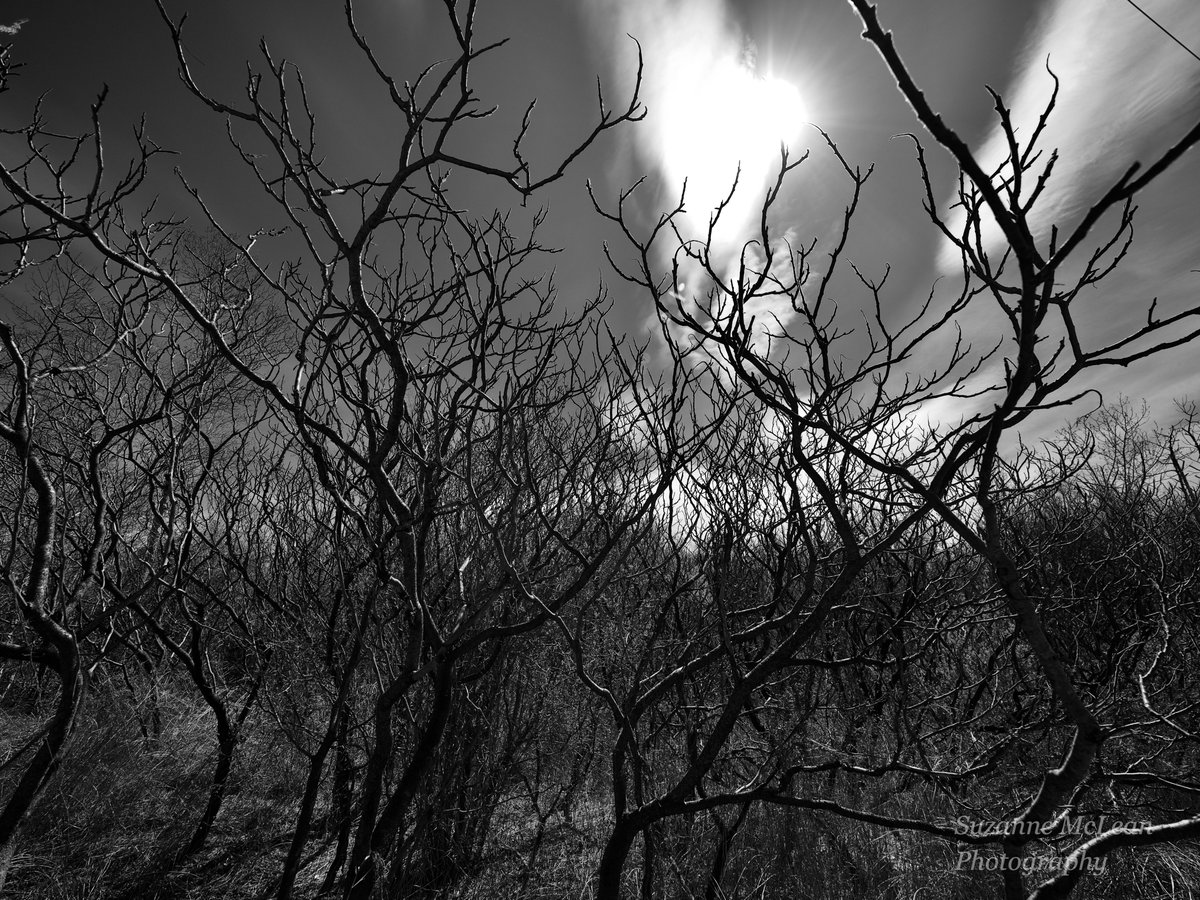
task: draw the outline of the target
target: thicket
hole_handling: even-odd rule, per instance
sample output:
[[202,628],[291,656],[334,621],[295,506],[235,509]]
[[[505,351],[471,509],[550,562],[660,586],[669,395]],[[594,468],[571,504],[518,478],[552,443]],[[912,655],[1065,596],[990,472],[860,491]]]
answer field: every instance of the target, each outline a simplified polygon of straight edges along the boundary
[[[458,157],[450,132],[471,132],[482,112],[473,85],[475,4],[446,4],[457,56],[409,85],[387,73],[346,5],[348,36],[387,91],[403,141],[394,172],[345,178],[325,156],[301,78],[266,50],[244,101],[223,101],[193,79],[180,26],[168,16],[185,85],[219,118],[281,219],[243,238],[212,217],[203,236],[139,203],[158,148],[144,135],[125,175],[106,171],[101,129],[72,140],[37,117],[6,135],[24,146],[0,166],[5,280],[34,299],[0,329],[0,577],[0,890],[26,897],[813,897],[1165,897],[1200,881],[1195,652],[1200,420],[1190,406],[1160,428],[1128,404],[1102,407],[1050,441],[1027,448],[1016,436],[1039,415],[1081,405],[1086,376],[1191,341],[1199,308],[1147,313],[1128,330],[1095,343],[1079,298],[1121,263],[1132,237],[1132,199],[1200,137],[1195,128],[1160,159],[1123,177],[1075,222],[1044,237],[1029,220],[1056,163],[996,105],[1012,151],[1006,166],[988,174],[920,93],[869,3],[851,3],[929,135],[957,164],[961,231],[942,218],[921,144],[915,162],[932,225],[962,255],[961,283],[900,314],[889,312],[885,278],[844,258],[870,174],[827,146],[845,179],[848,205],[837,232],[806,244],[775,237],[773,207],[797,161],[784,155],[756,236],[732,265],[711,242],[680,241],[680,205],[646,221],[633,189],[595,208],[626,240],[610,257],[618,277],[655,307],[662,328],[653,349],[616,339],[603,327],[604,300],[557,306],[537,217],[462,210],[450,197],[451,172],[499,181],[523,200],[558,178],[596,138],[642,117],[637,93],[615,110],[601,97],[594,129],[559,164],[535,173],[517,140],[509,160]],[[992,313],[1004,326],[986,347],[964,340],[962,324]]]

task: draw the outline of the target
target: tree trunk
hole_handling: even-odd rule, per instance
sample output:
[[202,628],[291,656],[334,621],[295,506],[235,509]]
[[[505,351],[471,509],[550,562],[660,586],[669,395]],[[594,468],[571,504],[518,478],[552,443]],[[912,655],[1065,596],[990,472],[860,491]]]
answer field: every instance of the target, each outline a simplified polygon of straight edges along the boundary
[[741,808],[732,824],[726,825],[719,815],[714,812],[714,818],[718,833],[718,839],[706,889],[705,900],[718,900],[726,895],[720,888],[734,839],[744,822],[751,805],[748,801]]
[[65,746],[72,732],[86,697],[86,678],[81,668],[76,645],[73,639],[56,643],[61,690],[54,716],[46,727],[46,734],[28,766],[22,775],[0,814],[0,896],[3,891],[15,852],[17,832],[45,786],[59,766]]
[[335,710],[325,737],[310,761],[310,766],[296,824],[280,877],[280,883],[276,896],[278,900],[289,900],[300,868],[300,864],[311,826],[313,813],[320,788],[326,758],[336,736],[337,714]]
[[[86,696],[86,675],[80,661],[76,637],[43,607],[52,559],[57,505],[57,495],[38,458],[32,452],[28,430],[23,421],[17,430],[0,426],[0,435],[24,458],[26,474],[37,498],[37,515],[32,557],[23,596],[16,602],[21,615],[47,647],[38,661],[58,672],[60,691],[55,713],[46,727],[44,738],[0,813],[0,893],[6,882],[14,854],[17,831],[42,790],[61,762],[62,753],[74,727]],[[7,327],[0,323],[5,339],[10,337]],[[9,352],[16,358],[15,349]]]
[[348,707],[343,706],[339,714],[331,803],[333,811],[331,822],[336,831],[336,843],[334,855],[319,891],[323,895],[333,890],[338,873],[346,859],[352,820],[352,760],[349,748],[349,736],[350,714]]
[[[399,868],[402,854],[395,853],[397,836],[402,834],[404,822],[421,780],[433,762],[434,754],[442,738],[453,703],[454,670],[452,662],[442,662],[434,671],[435,690],[432,707],[424,730],[414,749],[408,765],[391,797],[375,821],[368,821],[366,809],[355,842],[355,853],[346,894],[347,900],[369,900],[380,875],[380,861],[394,854]],[[387,744],[391,746],[390,706],[387,711]],[[376,752],[371,758],[374,764],[381,745],[378,736]],[[391,875],[395,879],[403,876],[398,867]],[[379,767],[379,781],[382,782],[382,763],[386,763],[385,757]],[[372,806],[378,809],[378,795]]]
[[640,825],[628,819],[616,823],[602,854],[597,874],[597,885],[596,900],[619,900],[620,896],[622,875],[626,860],[634,842],[641,829]]
[[182,862],[200,851],[206,842],[222,806],[228,784],[228,780],[238,740],[224,704],[213,696],[216,702],[209,702],[216,716],[218,737],[218,753],[205,809],[195,830],[186,847],[176,858],[176,862]]

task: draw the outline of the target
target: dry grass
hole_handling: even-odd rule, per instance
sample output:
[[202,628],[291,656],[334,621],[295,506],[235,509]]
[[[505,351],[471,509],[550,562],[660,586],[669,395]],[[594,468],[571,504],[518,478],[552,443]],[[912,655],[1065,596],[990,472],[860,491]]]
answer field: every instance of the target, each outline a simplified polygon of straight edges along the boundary
[[[304,773],[300,760],[272,735],[268,722],[252,722],[239,753],[224,807],[206,850],[181,868],[170,864],[190,833],[207,791],[214,753],[211,720],[189,696],[164,690],[157,695],[161,729],[148,739],[141,726],[150,720],[148,703],[131,703],[127,693],[95,698],[80,723],[70,757],[28,820],[6,895],[23,900],[257,900],[270,892],[286,852]],[[995,876],[955,870],[955,849],[920,835],[875,830],[803,811],[764,807],[751,811],[738,835],[717,897],[745,900],[819,900],[848,897],[876,900],[906,900],[915,896],[970,900],[996,893]],[[600,853],[611,823],[611,802],[603,787],[593,786],[567,815],[558,810],[540,826],[533,805],[515,793],[498,807],[483,855],[474,871],[462,872],[442,896],[459,900],[591,900]],[[1200,850],[1162,847],[1113,855],[1104,875],[1085,878],[1073,896],[1086,900],[1200,900]],[[656,898],[703,898],[717,833],[710,817],[698,816],[664,822],[657,828]],[[315,834],[295,891],[297,900],[313,899],[330,862],[330,847]],[[41,722],[35,716],[8,714],[0,724],[0,749],[8,750],[31,737]],[[639,843],[626,866],[630,896],[634,896],[641,867]]]
[[[191,834],[207,794],[215,750],[211,717],[191,699],[164,690],[151,699],[158,704],[158,729],[142,728],[152,721],[150,697],[135,705],[124,692],[93,698],[81,717],[67,759],[26,822],[8,886],[8,896],[44,900],[98,900],[259,896],[276,864],[264,865],[263,852],[273,854],[273,838],[292,821],[285,806],[294,794],[294,775],[275,743],[259,738],[240,746],[226,801],[208,848],[181,871],[172,871],[172,860]],[[9,742],[16,730],[4,732]]]

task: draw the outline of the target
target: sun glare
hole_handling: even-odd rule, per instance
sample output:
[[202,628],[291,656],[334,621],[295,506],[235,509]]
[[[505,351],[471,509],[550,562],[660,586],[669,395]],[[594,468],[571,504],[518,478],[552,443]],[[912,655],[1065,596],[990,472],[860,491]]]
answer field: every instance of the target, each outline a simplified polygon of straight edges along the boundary
[[686,205],[690,213],[706,219],[725,197],[740,167],[739,193],[757,194],[780,164],[780,148],[795,141],[806,116],[799,89],[781,78],[760,76],[743,60],[728,58],[709,64],[679,66],[673,74],[663,115],[663,164],[672,181],[680,184],[687,179]]

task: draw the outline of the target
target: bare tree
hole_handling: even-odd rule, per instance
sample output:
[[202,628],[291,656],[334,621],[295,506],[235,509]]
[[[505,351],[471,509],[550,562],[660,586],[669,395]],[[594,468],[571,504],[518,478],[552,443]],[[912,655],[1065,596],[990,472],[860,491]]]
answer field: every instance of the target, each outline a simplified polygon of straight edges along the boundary
[[[321,486],[320,506],[358,541],[371,569],[351,615],[330,625],[367,633],[350,641],[370,673],[352,687],[370,686],[369,725],[361,735],[365,757],[355,805],[357,823],[344,882],[347,897],[370,897],[382,876],[402,886],[414,803],[446,733],[473,656],[494,657],[505,641],[543,626],[588,589],[636,519],[670,483],[667,471],[647,472],[615,519],[588,515],[609,472],[628,465],[624,445],[608,428],[605,394],[618,394],[635,369],[616,366],[617,348],[594,325],[599,299],[566,318],[552,312],[553,285],[532,267],[543,253],[536,215],[522,234],[504,214],[468,216],[449,199],[451,169],[501,181],[525,199],[557,179],[602,134],[642,116],[636,91],[621,110],[601,104],[593,128],[544,174],[534,175],[522,149],[533,109],[526,112],[508,162],[461,157],[449,138],[489,114],[477,96],[471,75],[479,58],[500,46],[476,43],[476,3],[446,5],[446,25],[457,55],[408,84],[387,73],[346,3],[346,36],[385,88],[402,135],[393,172],[341,179],[324,156],[302,74],[262,46],[262,73],[253,75],[241,105],[214,97],[192,77],[179,24],[159,5],[175,44],[182,81],[202,105],[230,123],[232,144],[276,206],[303,258],[272,267],[264,260],[262,232],[240,242],[212,216],[209,221],[252,280],[238,285],[220,260],[206,269],[182,264],[173,222],[156,220],[152,208],[135,221],[125,218],[159,148],[140,133],[134,165],[114,182],[103,168],[102,95],[92,112],[92,134],[66,144],[63,162],[55,154],[57,138],[38,117],[17,132],[30,151],[22,164],[0,170],[10,213],[20,224],[9,236],[11,274],[79,245],[120,277],[139,280],[186,315],[244,386],[255,389]],[[261,291],[276,295],[291,322],[291,355],[266,357],[239,347],[230,318],[255,304]],[[188,670],[211,706],[217,695],[206,673],[198,599],[178,594],[190,650],[148,609],[144,620]],[[221,727],[221,753],[212,796],[188,850],[198,849],[215,817],[235,735],[229,722]],[[168,556],[202,549],[185,510],[181,533],[166,519]],[[18,411],[11,436],[36,486],[39,478]],[[163,588],[218,596],[203,578],[171,578]],[[302,821],[280,895],[287,896],[307,827]],[[175,478],[170,494],[199,510],[199,496]],[[542,451],[545,433],[578,435],[574,441]],[[33,577],[27,607],[37,612],[44,577]],[[51,526],[54,497],[46,492],[40,520]],[[203,302],[206,285],[221,286],[216,307]],[[81,176],[91,186],[83,196],[69,191]],[[313,781],[320,781],[324,756],[313,756]],[[344,703],[351,665],[332,704]]]
[[[853,165],[828,135],[825,149],[847,186],[846,210],[832,238],[797,244],[776,233],[773,210],[798,160],[782,155],[753,239],[731,258],[714,241],[725,205],[702,240],[683,238],[685,199],[644,228],[633,213],[634,189],[596,208],[628,240],[614,267],[657,311],[668,359],[660,367],[603,328],[604,294],[557,312],[541,212],[462,210],[457,178],[499,183],[524,204],[610,131],[642,117],[637,91],[617,110],[600,101],[594,123],[560,159],[536,173],[522,147],[535,122],[527,110],[507,159],[459,155],[486,108],[473,81],[478,60],[501,45],[479,43],[475,1],[444,3],[453,56],[409,83],[388,70],[345,3],[345,39],[386,94],[401,139],[388,172],[347,174],[327,153],[300,68],[263,50],[238,101],[212,94],[190,66],[182,23],[159,5],[187,90],[219,121],[277,217],[243,237],[183,182],[216,235],[207,247],[145,202],[158,146],[142,131],[123,175],[107,169],[99,97],[87,136],[67,139],[40,116],[5,134],[24,143],[24,157],[0,166],[5,280],[60,266],[80,301],[21,330],[4,323],[4,576],[12,601],[0,658],[58,683],[53,710],[3,767],[21,766],[0,814],[0,884],[21,823],[63,757],[92,673],[131,658],[172,660],[215,722],[217,760],[176,865],[184,868],[216,831],[245,733],[276,738],[303,773],[271,892],[286,899],[326,849],[320,889],[354,899],[444,893],[485,861],[497,809],[519,797],[535,823],[518,883],[529,884],[552,816],[569,817],[578,791],[612,803],[594,883],[597,896],[719,895],[743,875],[764,889],[774,874],[750,837],[800,826],[826,854],[830,893],[927,887],[972,897],[993,875],[920,872],[913,858],[976,850],[999,861],[1006,898],[1067,896],[1093,860],[1119,848],[1178,842],[1200,835],[1190,779],[1197,730],[1182,661],[1194,635],[1195,416],[1153,442],[1117,418],[1098,421],[1040,454],[1013,439],[1036,414],[1076,403],[1090,370],[1130,363],[1197,337],[1200,307],[1159,314],[1097,346],[1086,343],[1076,300],[1120,264],[1131,239],[1132,199],[1200,138],[1198,127],[1152,164],[1127,174],[1072,224],[1041,238],[1030,218],[1057,165],[1039,146],[1052,104],[1032,135],[1017,135],[1003,101],[994,97],[1010,158],[989,173],[927,102],[868,2],[850,1],[926,132],[957,164],[961,227],[943,214],[922,141],[913,140],[930,223],[961,259],[961,282],[901,314],[888,301],[887,276],[846,256],[873,171]],[[1081,838],[1070,821],[1118,809],[1153,820]],[[962,326],[989,311],[1007,329],[981,345]],[[586,785],[594,746],[607,741],[608,783]],[[861,829],[885,828],[886,850],[870,858]]]
[[[957,231],[943,218],[922,144],[915,141],[930,221],[962,258],[962,287],[947,299],[937,290],[903,322],[887,311],[886,277],[849,263],[844,253],[871,171],[855,168],[826,136],[827,149],[846,175],[849,195],[841,230],[828,242],[792,243],[773,233],[771,211],[791,171],[803,163],[784,154],[753,241],[730,261],[712,239],[726,206],[716,209],[707,239],[688,240],[678,225],[687,197],[647,230],[635,226],[628,191],[612,210],[596,206],[630,241],[632,263],[615,262],[618,274],[652,299],[677,362],[707,373],[710,397],[741,409],[738,428],[716,434],[711,459],[699,458],[692,478],[706,552],[675,550],[677,578],[644,626],[645,642],[610,704],[619,735],[614,748],[615,821],[597,876],[600,897],[619,897],[627,857],[641,838],[643,896],[655,896],[654,843],[662,822],[721,807],[758,803],[817,810],[854,821],[998,847],[1006,898],[1066,896],[1094,858],[1113,848],[1194,838],[1200,823],[1188,809],[1146,828],[1117,826],[1060,850],[1062,868],[1029,889],[1031,835],[1058,833],[1108,767],[1100,748],[1134,725],[1102,716],[1084,681],[1093,675],[1062,646],[1072,628],[1040,604],[1038,566],[1022,565],[1005,534],[1003,511],[1011,496],[1006,474],[1029,461],[1012,458],[1007,437],[1041,411],[1066,407],[1081,398],[1080,376],[1102,366],[1125,365],[1195,339],[1200,306],[1160,315],[1149,302],[1143,324],[1092,347],[1081,337],[1075,300],[1119,265],[1131,241],[1132,198],[1200,139],[1199,126],[1146,168],[1130,170],[1070,227],[1038,241],[1029,219],[1058,162],[1038,145],[1054,100],[1031,135],[1017,135],[1000,96],[993,95],[1011,155],[997,171],[985,173],[965,143],[928,104],[870,3],[851,3],[922,125],[961,169],[957,202],[966,223]],[[906,814],[903,791],[889,810],[883,799],[915,778],[953,793],[1002,784],[1006,802],[975,809],[996,825],[985,833],[956,833],[950,806]],[[1035,681],[1039,700],[1014,712],[1055,711],[1037,722],[1036,753],[1006,756],[1022,727],[1003,740],[979,741],[980,700]],[[965,627],[996,649],[965,670],[941,669],[935,684],[960,683],[955,716],[911,681],[916,668],[935,665],[936,654],[968,652],[954,632]],[[818,733],[804,733],[820,706],[804,706],[770,724],[771,707],[785,686],[807,678],[841,694],[847,713]],[[974,610],[945,593],[952,572],[973,560],[986,566],[986,595]],[[980,350],[963,336],[962,323],[990,302],[1009,330]],[[688,626],[665,629],[682,595],[695,612]],[[813,774],[836,775],[839,796],[820,794]],[[575,648],[585,678],[601,687],[581,640]],[[996,614],[1013,624],[1017,641],[985,624]],[[1010,651],[1019,659],[1016,671],[994,664]],[[990,222],[998,224],[1000,246],[990,244]],[[954,411],[925,423],[931,408]]]

